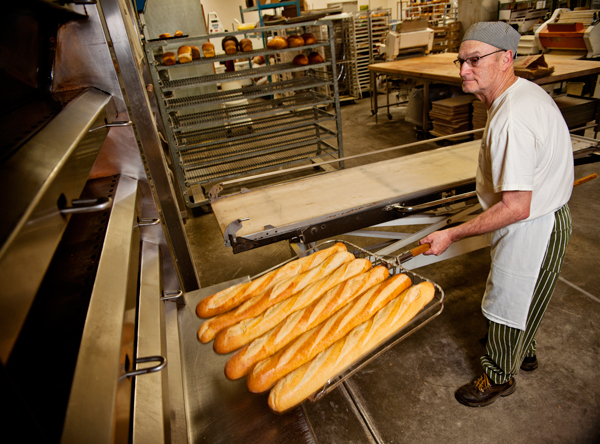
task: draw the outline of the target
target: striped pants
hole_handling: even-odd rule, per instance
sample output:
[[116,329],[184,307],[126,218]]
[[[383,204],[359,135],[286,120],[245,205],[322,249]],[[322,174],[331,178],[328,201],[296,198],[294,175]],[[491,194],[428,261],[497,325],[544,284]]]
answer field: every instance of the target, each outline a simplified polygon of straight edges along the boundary
[[482,367],[490,380],[497,384],[505,383],[514,377],[518,372],[523,360],[526,356],[531,357],[535,355],[537,345],[535,336],[553,294],[563,262],[567,245],[571,235],[571,217],[569,207],[565,205],[555,213],[555,224],[546,251],[535,287],[532,301],[529,310],[525,331],[510,327],[490,321],[486,348],[487,354],[481,358]]

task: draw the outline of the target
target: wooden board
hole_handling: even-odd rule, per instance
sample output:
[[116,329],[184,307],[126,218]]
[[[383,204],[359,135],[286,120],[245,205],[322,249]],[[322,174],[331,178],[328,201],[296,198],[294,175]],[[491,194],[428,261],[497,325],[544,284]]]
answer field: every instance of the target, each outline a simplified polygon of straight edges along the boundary
[[224,197],[211,204],[222,233],[231,222],[237,219],[250,218],[237,233],[238,236],[246,236],[261,232],[269,225],[279,228],[300,226],[314,220],[327,220],[328,216],[339,214],[354,209],[382,202],[392,203],[410,194],[440,189],[458,183],[474,180],[477,166],[477,160],[480,142],[469,142],[460,145],[452,146],[352,168],[296,181],[255,190],[246,193]]
[[[458,58],[458,53],[441,53],[408,59],[369,65],[368,70],[399,76],[413,77],[439,81],[452,84],[462,84],[459,70],[452,62]],[[554,66],[555,70],[551,75],[533,80],[533,82],[541,85],[548,84],[579,77],[600,73],[600,62],[588,60],[575,60],[550,54],[545,54],[545,59],[549,66]]]

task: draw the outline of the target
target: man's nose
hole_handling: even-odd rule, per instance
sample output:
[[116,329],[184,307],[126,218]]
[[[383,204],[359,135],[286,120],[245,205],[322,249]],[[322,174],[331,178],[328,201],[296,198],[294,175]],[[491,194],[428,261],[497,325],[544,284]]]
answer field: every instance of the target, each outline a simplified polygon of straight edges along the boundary
[[460,71],[460,75],[463,76],[471,72],[471,68],[466,61],[461,65]]

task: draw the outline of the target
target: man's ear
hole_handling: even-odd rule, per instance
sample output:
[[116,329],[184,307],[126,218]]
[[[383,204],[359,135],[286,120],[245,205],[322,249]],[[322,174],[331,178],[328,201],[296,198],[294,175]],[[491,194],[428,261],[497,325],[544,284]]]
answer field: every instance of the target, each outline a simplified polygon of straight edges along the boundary
[[502,58],[502,67],[503,71],[506,71],[512,64],[514,60],[514,55],[512,50],[506,50],[503,55]]

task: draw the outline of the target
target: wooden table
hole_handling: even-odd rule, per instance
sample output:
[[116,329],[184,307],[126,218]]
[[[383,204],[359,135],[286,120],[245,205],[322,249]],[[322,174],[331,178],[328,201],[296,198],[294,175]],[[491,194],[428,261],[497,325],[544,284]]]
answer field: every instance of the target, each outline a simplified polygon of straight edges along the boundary
[[[367,66],[371,74],[371,100],[372,112],[376,115],[378,111],[376,82],[375,78],[377,74],[383,74],[387,76],[407,78],[422,80],[424,84],[423,128],[427,128],[429,105],[429,86],[431,82],[441,83],[458,86],[462,85],[462,80],[460,76],[460,71],[452,62],[458,58],[458,53],[441,53],[395,61],[375,64]],[[535,84],[543,85],[555,83],[600,73],[600,62],[585,60],[576,60],[545,54],[545,59],[549,66],[554,66],[555,70],[551,75],[533,80]]]

